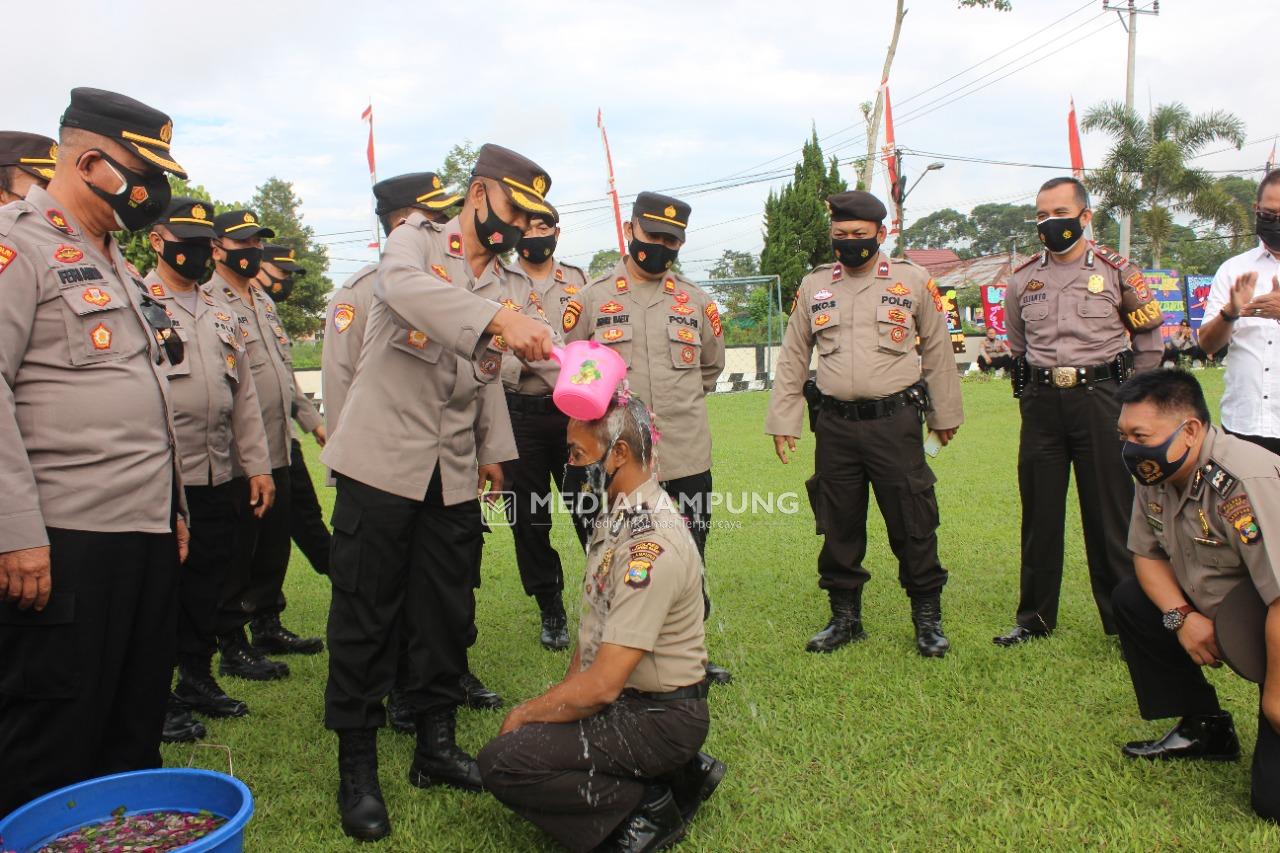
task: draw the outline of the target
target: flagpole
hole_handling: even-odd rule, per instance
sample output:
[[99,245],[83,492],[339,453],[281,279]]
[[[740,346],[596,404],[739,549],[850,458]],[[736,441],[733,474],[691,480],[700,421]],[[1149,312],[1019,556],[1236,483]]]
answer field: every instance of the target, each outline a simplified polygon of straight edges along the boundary
[[[370,95],[368,106],[361,117],[369,123],[369,133],[367,147],[367,157],[370,175],[371,187],[377,183],[373,125],[372,100]],[[376,248],[380,258],[381,254],[381,241],[380,224],[376,211],[376,198],[373,202],[374,240],[370,244],[369,248]]]
[[626,256],[625,240],[620,209],[619,197],[616,188],[615,175],[606,131],[602,119],[602,109],[598,108],[597,123],[601,133],[602,141],[606,158],[609,192],[611,196],[617,234],[618,248],[620,255]]

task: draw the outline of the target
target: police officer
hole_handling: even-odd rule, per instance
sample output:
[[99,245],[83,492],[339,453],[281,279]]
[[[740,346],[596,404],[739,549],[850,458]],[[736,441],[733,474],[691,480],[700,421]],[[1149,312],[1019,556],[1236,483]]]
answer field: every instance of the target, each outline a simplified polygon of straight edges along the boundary
[[1266,662],[1252,770],[1252,807],[1260,817],[1280,822],[1280,565],[1273,536],[1280,530],[1280,458],[1255,444],[1213,428],[1203,394],[1194,377],[1182,371],[1156,370],[1132,378],[1119,391],[1123,459],[1137,482],[1127,543],[1134,556],[1137,575],[1120,581],[1113,593],[1114,618],[1143,719],[1181,718],[1161,740],[1130,742],[1121,751],[1129,758],[1235,760],[1241,751],[1231,715],[1223,709],[1200,667],[1221,664],[1216,629],[1224,599],[1238,584],[1250,584],[1267,607],[1265,627]]
[[[324,523],[320,506],[298,437],[293,435],[290,442],[290,484],[292,488],[290,530],[292,540],[319,574],[328,575],[331,538],[330,531]],[[256,284],[278,306],[288,300],[294,289],[296,275],[305,274],[305,269],[297,262],[295,250],[282,244],[268,243],[263,245],[263,258]],[[291,416],[303,431],[313,435],[318,445],[322,447],[327,439],[325,422],[311,401],[302,391],[295,372],[291,370],[294,387],[294,396],[291,406]],[[278,644],[270,631],[261,637],[255,636],[255,644],[264,652],[288,653],[287,644]],[[282,592],[276,604],[282,611],[285,603]]]
[[383,701],[395,679],[399,630],[410,633],[405,698],[417,716],[418,740],[409,780],[419,787],[445,784],[471,791],[481,788],[476,763],[455,742],[455,710],[464,698],[460,682],[474,626],[474,587],[478,582],[483,523],[476,497],[479,488],[501,489],[501,462],[516,456],[499,377],[504,350],[531,362],[550,357],[551,333],[546,324],[501,307],[507,272],[496,255],[519,240],[530,212],[543,212],[550,178],[537,164],[510,150],[491,144],[481,147],[459,216],[441,227],[416,210],[388,236],[378,271],[361,356],[337,427],[320,457],[337,479],[331,571],[333,590],[328,626],[330,664],[325,723],[339,735],[339,803],[344,832],[367,841],[387,836],[391,829],[377,776],[376,732],[384,720]]
[[97,89],[75,88],[62,118],[56,172],[47,189],[32,185],[24,199],[0,209],[0,491],[0,699],[0,815],[55,788],[100,775],[160,766],[159,744],[171,672],[177,607],[176,582],[188,539],[168,398],[167,373],[184,355],[163,308],[144,293],[141,277],[124,258],[110,231],[144,229],[162,213],[171,196],[166,172],[187,177],[170,152],[173,125],[168,116],[129,97]]
[[1075,470],[1091,585],[1105,633],[1115,634],[1110,595],[1118,582],[1134,573],[1126,542],[1128,513],[1134,485],[1119,463],[1114,425],[1120,411],[1116,396],[1121,382],[1133,371],[1157,367],[1162,353],[1160,309],[1136,265],[1083,237],[1093,216],[1083,184],[1072,178],[1055,178],[1042,185],[1037,197],[1037,227],[1044,250],[1013,272],[1006,294],[1006,326],[1012,355],[1014,396],[1020,398],[1021,421],[1018,472],[1022,504],[1021,593],[1014,629],[993,639],[997,645],[1011,646],[1050,634],[1056,626],[1063,565],[1064,506],[1071,468]]
[[[852,191],[830,196],[831,236],[837,263],[820,265],[800,282],[781,349],[765,427],[784,465],[800,436],[806,399],[816,440],[814,477],[807,482],[818,532],[826,535],[818,560],[819,586],[829,592],[832,615],[827,627],[808,641],[807,652],[829,652],[866,636],[861,622],[861,591],[870,576],[864,567],[868,486],[873,488],[899,568],[899,581],[910,597],[917,649],[922,656],[942,657],[950,646],[942,628],[940,597],[948,576],[937,555],[938,508],[934,488],[936,478],[925,460],[921,421],[946,445],[964,421],[959,381],[939,291],[926,271],[904,260],[891,260],[880,248],[886,236],[884,204],[868,192]],[[818,351],[816,382],[806,381],[813,349]]]
[[[671,269],[685,240],[691,206],[675,198],[644,191],[634,201],[631,221],[624,224],[629,254],[580,294],[567,300],[561,323],[567,340],[595,340],[614,349],[628,365],[627,377],[634,394],[651,403],[662,431],[681,438],[666,447],[657,461],[658,476],[681,512],[690,520],[692,533],[700,554],[704,554],[711,514],[711,438],[705,402],[726,362],[721,322],[715,301],[695,284]],[[563,491],[578,495],[581,471],[570,466]],[[729,671],[710,663],[707,676],[716,684],[732,680]],[[586,539],[585,513],[578,513],[579,539]]]
[[25,197],[27,191],[31,186],[45,187],[53,177],[57,153],[57,145],[53,139],[37,134],[15,131],[0,131],[0,206]]
[[640,398],[624,396],[614,401],[599,420],[569,422],[570,461],[587,469],[596,494],[609,496],[588,547],[578,644],[566,677],[543,694],[511,710],[498,737],[479,753],[485,789],[571,851],[604,850],[646,851],[663,849],[681,839],[687,822],[724,776],[724,764],[699,751],[709,728],[701,560],[686,523],[652,475],[653,435],[649,414]]
[[[550,397],[560,370],[553,361],[528,366],[516,359],[504,360],[504,386],[519,458],[504,464],[504,481],[512,495],[509,517],[513,532],[517,564],[524,590],[537,601],[541,616],[540,643],[549,650],[566,650],[570,644],[562,595],[564,581],[560,557],[550,541],[552,517],[551,484],[562,478],[566,461],[565,432],[568,418],[554,406]],[[549,213],[531,214],[529,227],[516,247],[514,269],[519,275],[511,303],[527,314],[545,319],[549,310],[556,319],[563,315],[564,305],[586,285],[584,271],[556,260],[555,251],[560,232],[558,212],[549,204]]]
[[[214,248],[215,272],[208,285],[209,293],[233,316],[244,345],[258,395],[275,486],[275,504],[260,518],[253,510],[244,471],[236,470],[238,524],[235,557],[227,574],[218,623],[221,674],[255,680],[270,680],[288,677],[288,664],[264,657],[258,641],[275,640],[275,648],[307,654],[320,652],[323,643],[317,638],[300,638],[280,626],[281,589],[290,554],[291,487],[289,473],[291,405],[295,395],[289,342],[270,299],[254,282],[261,269],[263,237],[275,237],[274,231],[262,224],[254,211],[235,209],[216,215]],[[253,621],[255,644],[247,642],[244,627]]]
[[249,712],[245,702],[228,697],[212,675],[211,663],[216,644],[216,621],[227,567],[233,559],[236,530],[236,493],[232,480],[233,456],[238,457],[248,477],[248,493],[256,515],[264,514],[274,501],[274,486],[258,400],[241,335],[231,317],[198,282],[209,272],[214,234],[212,205],[190,198],[174,198],[149,235],[149,243],[157,258],[156,266],[144,279],[149,296],[164,306],[184,344],[185,359],[168,370],[171,403],[185,492],[192,523],[191,551],[178,581],[178,677],[165,727],[165,740],[192,740],[204,727],[190,718],[192,710],[209,717],[239,717]]

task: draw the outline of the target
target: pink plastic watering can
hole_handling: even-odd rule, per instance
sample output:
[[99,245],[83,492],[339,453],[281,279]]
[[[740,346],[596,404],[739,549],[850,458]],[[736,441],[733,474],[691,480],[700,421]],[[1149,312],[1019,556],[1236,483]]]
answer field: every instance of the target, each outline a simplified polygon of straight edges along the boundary
[[569,417],[579,420],[595,420],[603,416],[615,394],[618,384],[626,375],[626,365],[622,357],[608,347],[592,340],[573,341],[562,348],[553,348],[552,358],[560,364],[560,374],[552,394],[555,405]]

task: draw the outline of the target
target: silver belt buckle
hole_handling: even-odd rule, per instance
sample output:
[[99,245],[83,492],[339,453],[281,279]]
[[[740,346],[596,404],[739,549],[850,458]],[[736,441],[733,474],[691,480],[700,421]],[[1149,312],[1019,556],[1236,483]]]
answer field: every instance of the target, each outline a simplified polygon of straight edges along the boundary
[[1051,370],[1052,383],[1054,387],[1061,388],[1068,388],[1075,387],[1078,383],[1078,370],[1074,367],[1053,367]]

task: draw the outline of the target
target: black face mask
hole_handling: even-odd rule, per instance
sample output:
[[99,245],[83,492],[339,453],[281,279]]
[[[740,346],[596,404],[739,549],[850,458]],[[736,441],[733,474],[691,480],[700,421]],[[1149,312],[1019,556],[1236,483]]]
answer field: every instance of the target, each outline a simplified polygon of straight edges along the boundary
[[501,253],[514,248],[523,237],[523,231],[520,227],[513,225],[498,217],[489,204],[486,197],[487,214],[483,222],[479,217],[478,212],[473,214],[476,233],[483,246],[496,253]]
[[1273,217],[1269,214],[1257,212],[1255,216],[1255,230],[1257,235],[1267,248],[1274,252],[1280,252],[1280,217]]
[[879,241],[874,237],[869,238],[849,239],[832,239],[831,243],[834,253],[841,264],[852,269],[862,267],[877,256],[879,251]]
[[170,202],[172,192],[164,172],[145,175],[135,172],[120,164],[100,149],[89,149],[94,153],[98,154],[110,169],[115,173],[122,183],[120,188],[112,194],[86,181],[91,190],[112,208],[117,223],[123,230],[140,230],[156,222]]
[[628,246],[629,254],[638,267],[649,274],[658,275],[665,272],[671,268],[677,259],[680,250],[668,247],[660,243],[648,243],[633,237]]
[[223,263],[236,274],[245,278],[255,278],[260,270],[263,253],[262,247],[251,248],[225,250],[227,256]]
[[1171,461],[1167,459],[1168,450],[1186,425],[1185,420],[1166,440],[1157,445],[1143,445],[1128,441],[1124,442],[1122,449],[1122,458],[1126,467],[1138,483],[1148,486],[1156,485],[1172,477],[1181,467],[1190,453],[1190,447],[1176,460]]
[[1083,235],[1084,229],[1079,216],[1073,217],[1051,217],[1037,223],[1037,229],[1042,243],[1051,253],[1060,254],[1067,252],[1076,244]]
[[294,279],[291,275],[278,279],[267,272],[266,276],[271,283],[266,289],[267,293],[275,303],[281,303],[287,300],[291,294],[294,287]]
[[200,242],[185,242],[164,240],[160,257],[182,277],[189,281],[199,281],[205,274],[212,256],[212,246],[208,241]]
[[537,237],[523,236],[517,245],[517,251],[520,257],[533,263],[540,263],[550,259],[553,255],[557,245],[557,238],[553,234]]

